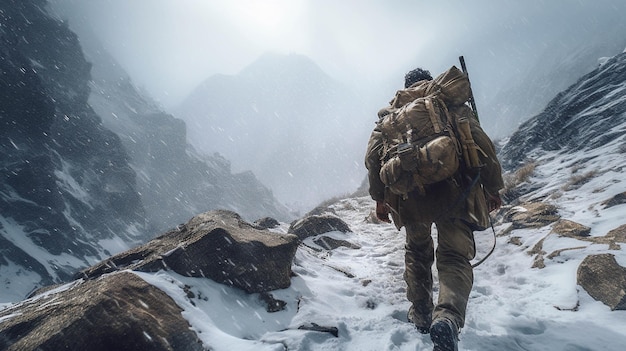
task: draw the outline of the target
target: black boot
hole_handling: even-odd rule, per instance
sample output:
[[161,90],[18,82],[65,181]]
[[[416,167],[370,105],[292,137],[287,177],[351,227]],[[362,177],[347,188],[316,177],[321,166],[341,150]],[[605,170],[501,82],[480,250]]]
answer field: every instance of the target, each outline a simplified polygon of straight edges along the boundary
[[414,324],[418,331],[422,334],[428,334],[430,330],[430,323],[431,317],[429,313],[425,316],[418,316],[413,304],[409,309],[407,316],[408,321]]
[[430,335],[434,346],[433,351],[458,351],[458,331],[456,325],[448,319],[442,318],[434,321],[430,328]]

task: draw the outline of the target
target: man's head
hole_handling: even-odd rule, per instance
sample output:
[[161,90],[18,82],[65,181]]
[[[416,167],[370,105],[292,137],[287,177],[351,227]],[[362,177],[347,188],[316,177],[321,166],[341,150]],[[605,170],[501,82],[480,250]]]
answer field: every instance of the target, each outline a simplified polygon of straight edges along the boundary
[[405,76],[405,88],[407,88],[416,83],[423,80],[431,80],[433,79],[429,71],[421,68],[416,68],[416,69],[409,71]]

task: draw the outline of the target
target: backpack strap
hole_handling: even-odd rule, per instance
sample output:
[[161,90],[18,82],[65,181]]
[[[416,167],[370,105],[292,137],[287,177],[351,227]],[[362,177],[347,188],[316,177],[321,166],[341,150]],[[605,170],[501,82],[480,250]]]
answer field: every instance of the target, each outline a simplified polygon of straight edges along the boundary
[[434,129],[434,133],[437,134],[441,133],[442,129],[442,127],[434,109],[433,102],[431,97],[426,97],[424,100],[425,105],[428,111],[430,119]]

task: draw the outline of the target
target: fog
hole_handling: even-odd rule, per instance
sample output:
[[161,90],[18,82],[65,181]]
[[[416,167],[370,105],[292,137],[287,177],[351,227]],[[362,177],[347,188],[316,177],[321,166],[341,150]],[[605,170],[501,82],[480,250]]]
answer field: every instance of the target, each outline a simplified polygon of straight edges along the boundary
[[313,59],[329,74],[345,82],[358,84],[381,85],[392,79],[400,80],[403,73],[418,65],[437,73],[456,63],[460,53],[467,57],[476,91],[489,96],[489,86],[499,87],[506,78],[534,63],[546,48],[573,45],[567,41],[573,38],[577,43],[604,41],[605,36],[621,29],[621,34],[625,34],[623,23],[626,15],[626,2],[618,0],[492,0],[431,2],[408,0],[389,1],[329,0],[95,0],[51,0],[56,7],[71,9],[70,22],[83,21],[91,26],[109,50],[130,73],[136,84],[146,89],[166,107],[175,105],[198,84],[213,74],[235,74],[263,53],[269,51],[303,54]]
[[626,47],[626,2],[621,0],[514,0],[442,1],[278,0],[51,0],[52,7],[80,34],[87,28],[94,31],[104,46],[128,72],[137,86],[146,91],[166,110],[173,110],[192,90],[209,77],[218,74],[235,75],[266,52],[302,54],[310,58],[330,76],[357,91],[372,105],[371,116],[365,123],[371,127],[378,106],[382,107],[402,84],[404,73],[418,66],[428,69],[435,75],[458,63],[458,55],[465,55],[483,127],[492,137],[503,138],[513,132],[521,122],[540,111],[553,96],[593,68],[599,57],[615,55]]

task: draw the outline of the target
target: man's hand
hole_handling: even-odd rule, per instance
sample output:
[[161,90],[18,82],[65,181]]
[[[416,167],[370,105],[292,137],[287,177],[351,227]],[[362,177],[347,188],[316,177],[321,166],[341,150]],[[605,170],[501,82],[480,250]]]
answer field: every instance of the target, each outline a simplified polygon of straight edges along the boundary
[[379,220],[387,223],[391,223],[391,221],[389,218],[389,210],[385,203],[381,201],[377,201],[376,204],[376,216]]
[[487,203],[489,212],[491,212],[498,209],[502,206],[502,201],[499,195],[500,194],[492,195],[488,193],[487,194]]

